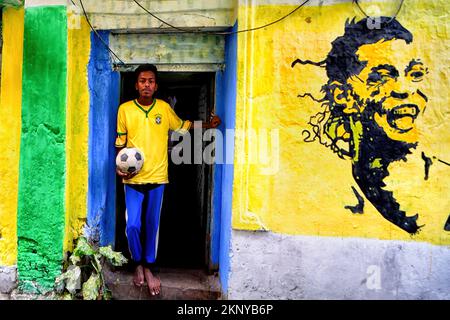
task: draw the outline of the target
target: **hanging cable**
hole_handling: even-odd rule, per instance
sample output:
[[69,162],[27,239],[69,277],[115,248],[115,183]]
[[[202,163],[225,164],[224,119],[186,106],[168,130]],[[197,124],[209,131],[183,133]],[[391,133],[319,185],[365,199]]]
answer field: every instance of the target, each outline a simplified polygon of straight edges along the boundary
[[112,59],[114,64],[116,64],[116,61],[114,61],[114,57],[118,59],[116,60],[119,60],[121,64],[125,64],[112,50],[109,46],[102,38],[98,33],[93,27],[88,17],[83,4],[82,0],[79,0],[81,6],[85,17],[91,29],[96,35],[106,48],[108,49],[109,53],[113,55]]
[[[364,11],[359,2],[359,0],[353,0],[353,3],[355,3],[359,9],[363,14],[366,18],[371,19],[373,19],[373,17],[371,17]],[[402,8],[404,1],[405,0],[401,0],[401,1],[397,10],[394,16],[392,16],[390,20],[386,23],[389,23],[396,18]]]
[[296,12],[311,0],[306,0],[298,6],[293,10],[284,16],[276,20],[265,25],[260,26],[253,28],[231,32],[219,32],[200,30],[191,30],[177,27],[171,24],[160,18],[141,5],[138,1],[134,0],[133,1],[146,12],[153,17],[164,24],[176,30],[180,31],[184,33],[199,33],[217,35],[229,35],[247,32],[255,31],[270,26],[279,22],[285,19]]
[[[241,33],[246,32],[250,32],[265,28],[275,24],[285,19],[293,14],[309,2],[311,0],[306,0],[290,12],[284,16],[276,20],[264,25],[248,29],[228,32],[219,32],[200,30],[191,30],[177,27],[165,21],[157,16],[141,5],[138,1],[134,0],[134,2],[146,12],[153,17],[164,24],[176,30],[180,31],[184,33],[209,34],[216,35],[229,35]],[[102,38],[99,34],[93,27],[89,19],[84,7],[82,0],[79,0],[82,10],[87,22],[91,29],[102,43],[108,50],[114,64],[116,63],[115,59],[117,59],[121,64],[125,64],[115,53],[109,46]],[[73,0],[70,1],[76,6]]]

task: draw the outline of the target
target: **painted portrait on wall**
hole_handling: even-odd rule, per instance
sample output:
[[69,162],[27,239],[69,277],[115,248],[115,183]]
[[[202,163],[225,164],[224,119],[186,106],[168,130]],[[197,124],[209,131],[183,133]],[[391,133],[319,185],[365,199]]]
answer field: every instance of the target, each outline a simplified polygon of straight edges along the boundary
[[[428,98],[421,85],[428,72],[428,67],[410,49],[409,45],[413,40],[413,35],[395,19],[390,17],[380,17],[378,25],[375,29],[367,17],[359,21],[347,21],[344,34],[332,42],[332,48],[325,60],[317,63],[297,59],[291,64],[312,64],[325,68],[329,80],[323,87],[322,110],[312,116],[309,122],[311,128],[303,131],[306,143],[316,141],[329,148],[342,158],[351,159],[353,178],[365,196],[386,219],[411,234],[417,233],[421,227],[417,224],[418,212],[408,216],[383,181],[389,174],[389,165],[396,161],[407,161],[407,156],[419,143],[416,119],[424,114],[428,102]],[[364,210],[364,200],[353,186],[352,188],[358,200],[357,206],[345,206],[353,212],[362,214]],[[433,161],[422,152],[425,174],[424,179],[428,179],[428,170]],[[399,51],[403,55],[396,55]]]
[[[280,170],[272,175],[264,175],[257,166],[235,167],[235,186],[246,186],[248,192],[236,195],[234,228],[263,229],[287,234],[360,237],[425,241],[440,244],[450,243],[449,220],[450,209],[449,188],[450,137],[447,128],[450,118],[446,83],[445,50],[446,33],[436,29],[427,16],[418,16],[415,10],[424,4],[414,0],[413,5],[404,6],[398,17],[382,16],[374,23],[363,16],[350,2],[302,8],[301,13],[261,33],[241,36],[238,48],[246,58],[240,60],[238,78],[247,79],[238,84],[238,106],[243,106],[247,116],[241,120],[247,127],[278,129],[280,137]],[[277,14],[266,7],[259,7],[251,12],[258,18],[255,25]],[[396,9],[399,3],[393,2],[391,7]]]
[[[332,150],[338,157],[351,160],[353,178],[365,197],[361,196],[355,187],[351,187],[356,197],[357,205],[346,205],[345,208],[356,214],[364,214],[364,197],[369,201],[384,218],[410,234],[416,234],[424,226],[418,224],[419,213],[414,212],[409,216],[384,181],[389,175],[389,166],[396,161],[408,161],[407,156],[419,145],[419,136],[416,119],[424,114],[429,101],[422,84],[429,72],[428,67],[412,49],[413,34],[392,17],[377,17],[346,21],[344,34],[333,41],[330,51],[324,60],[317,62],[299,59],[293,60],[291,67],[308,64],[325,68],[328,80],[321,89],[323,96],[318,100],[308,92],[299,96],[321,104],[321,110],[312,115],[308,123],[311,128],[303,130],[305,142],[317,142]],[[428,179],[430,167],[434,161],[422,151],[421,156],[424,162],[424,180]],[[442,224],[445,231],[449,231],[450,215]],[[434,156],[434,160],[450,166],[449,163]]]

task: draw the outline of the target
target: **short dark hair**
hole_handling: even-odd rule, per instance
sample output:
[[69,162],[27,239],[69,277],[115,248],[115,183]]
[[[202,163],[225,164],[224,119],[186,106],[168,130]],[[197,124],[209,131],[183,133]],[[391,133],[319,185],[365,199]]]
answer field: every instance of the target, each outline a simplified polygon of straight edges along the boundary
[[138,80],[139,75],[141,72],[150,71],[154,73],[155,77],[155,81],[158,82],[158,73],[157,68],[155,65],[151,64],[142,64],[137,67],[134,72],[135,76],[135,82],[139,81]]
[[413,39],[413,35],[398,22],[395,18],[387,17],[379,17],[372,21],[380,24],[375,28],[369,28],[370,22],[369,18],[365,18],[355,23],[355,19],[346,22],[344,35],[337,38],[332,42],[332,48],[326,59],[326,69],[328,78],[330,83],[335,80],[341,83],[345,83],[347,79],[353,75],[358,75],[367,63],[359,60],[356,53],[361,45],[376,43],[383,39],[387,41],[395,39],[405,40],[409,44]]

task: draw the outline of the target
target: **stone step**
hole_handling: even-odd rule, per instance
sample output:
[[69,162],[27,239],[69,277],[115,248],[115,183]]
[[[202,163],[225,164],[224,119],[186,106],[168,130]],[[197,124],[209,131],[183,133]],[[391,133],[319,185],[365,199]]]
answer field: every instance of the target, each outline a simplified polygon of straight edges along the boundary
[[105,272],[105,280],[108,287],[112,292],[113,299],[118,300],[221,300],[221,294],[217,275],[208,275],[205,271],[196,269],[172,269],[162,268],[154,274],[159,277],[161,281],[161,293],[157,296],[151,296],[145,282],[142,287],[138,287],[133,284],[133,273],[125,270],[117,270],[113,271],[109,270]]

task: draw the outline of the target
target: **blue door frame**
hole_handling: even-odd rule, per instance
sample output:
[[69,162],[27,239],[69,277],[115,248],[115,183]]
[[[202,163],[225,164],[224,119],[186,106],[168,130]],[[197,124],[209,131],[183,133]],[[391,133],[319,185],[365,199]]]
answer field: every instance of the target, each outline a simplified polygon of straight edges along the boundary
[[[88,191],[88,212],[87,219],[89,236],[98,240],[101,245],[115,245],[116,200],[115,151],[114,143],[115,139],[117,110],[120,96],[120,74],[112,69],[108,50],[95,34],[91,33],[91,54],[88,69],[88,79],[90,94],[89,132],[89,168]],[[210,235],[210,268],[218,269],[223,293],[227,290],[229,267],[229,252],[231,229],[231,211],[233,176],[234,168],[233,163],[214,164],[212,206]],[[225,48],[225,69],[216,73],[216,114],[222,119],[222,123],[219,127],[224,137],[224,159],[234,159],[234,135],[226,135],[225,132],[235,128],[237,68],[237,35],[226,35]],[[109,31],[98,31],[104,42],[109,43]],[[233,29],[237,30],[237,23]]]

